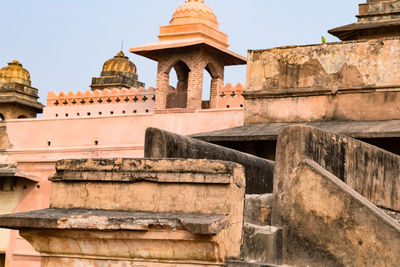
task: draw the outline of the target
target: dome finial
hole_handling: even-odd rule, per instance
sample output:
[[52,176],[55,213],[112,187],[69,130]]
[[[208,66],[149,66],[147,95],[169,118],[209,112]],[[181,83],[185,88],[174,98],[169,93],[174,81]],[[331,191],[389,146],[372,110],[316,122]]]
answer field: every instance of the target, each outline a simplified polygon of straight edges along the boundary
[[18,66],[22,67],[22,64],[17,60],[13,60],[12,62],[8,63],[9,66],[14,65],[14,66]]
[[191,2],[199,2],[204,4],[204,0],[187,0],[185,1],[186,3]]
[[121,52],[120,50],[114,58],[127,58],[128,59],[128,57],[126,57],[123,51],[121,49]]

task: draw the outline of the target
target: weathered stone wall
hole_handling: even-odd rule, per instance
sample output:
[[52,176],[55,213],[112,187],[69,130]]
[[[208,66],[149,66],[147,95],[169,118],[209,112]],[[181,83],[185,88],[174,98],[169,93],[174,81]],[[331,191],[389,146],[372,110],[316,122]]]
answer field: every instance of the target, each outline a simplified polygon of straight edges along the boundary
[[272,213],[272,224],[285,228],[285,261],[298,264],[303,260],[302,264],[327,262],[325,266],[350,265],[381,266],[395,266],[399,256],[400,228],[395,221],[369,202],[381,207],[395,211],[400,211],[400,178],[399,173],[400,157],[375,147],[347,137],[329,133],[322,130],[305,126],[294,126],[285,129],[278,138],[274,183],[274,207]]
[[231,162],[188,159],[120,159],[109,159],[61,160],[56,165],[57,173],[51,178],[52,184],[50,208],[42,210],[0,216],[0,226],[20,230],[20,234],[42,255],[42,266],[52,266],[69,262],[74,266],[93,263],[92,258],[100,265],[131,266],[133,262],[143,266],[157,266],[163,263],[167,266],[185,266],[192,264],[198,264],[204,266],[222,266],[226,258],[239,257],[242,232],[245,182],[244,169],[241,165]]
[[359,22],[369,22],[386,20],[393,19],[398,19],[400,10],[400,1],[396,0],[367,0],[367,3],[359,5]]
[[297,166],[284,192],[280,191],[282,198],[278,197],[279,207],[275,207],[281,224],[285,224],[286,233],[285,238],[286,251],[285,262],[297,266],[396,266],[400,261],[400,225],[336,177],[311,160],[306,159]]
[[146,130],[145,145],[145,157],[150,158],[184,158],[205,159],[222,160],[235,162],[244,166],[246,175],[246,193],[251,194],[272,193],[273,176],[274,162],[267,160],[248,154],[231,149],[180,135],[154,128],[149,128]]
[[250,51],[248,57],[247,82],[247,90],[245,94],[245,123],[269,122],[331,120],[384,120],[400,118],[400,94],[397,90],[400,86],[400,76],[396,74],[400,71],[400,54],[397,48],[400,44],[400,38],[389,38],[385,39],[353,42],[333,43],[319,45],[273,48],[275,49]]
[[290,184],[290,176],[301,160],[305,158],[311,159],[336,176],[373,203],[378,206],[397,211],[400,211],[400,157],[396,155],[373,146],[348,137],[330,133],[319,129],[306,126],[294,126],[286,128],[279,136],[277,147],[274,188],[274,193],[283,190],[286,185]]

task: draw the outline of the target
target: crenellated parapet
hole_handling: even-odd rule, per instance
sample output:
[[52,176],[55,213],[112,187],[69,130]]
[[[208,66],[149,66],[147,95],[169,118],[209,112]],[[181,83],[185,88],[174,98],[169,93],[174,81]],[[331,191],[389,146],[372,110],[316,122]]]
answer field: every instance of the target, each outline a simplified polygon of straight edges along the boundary
[[82,91],[66,93],[62,92],[58,94],[53,92],[48,92],[47,102],[47,106],[44,110],[43,117],[48,118],[68,118],[103,116],[111,116],[128,115],[148,113],[153,113],[154,109],[155,95],[155,89],[151,87],[147,89],[143,88],[117,89],[118,88],[91,91],[81,92]]
[[83,105],[106,104],[132,103],[145,102],[154,102],[155,98],[155,89],[151,87],[147,89],[140,87],[142,88],[119,89],[115,88],[110,90],[110,89],[99,90],[91,91],[90,90],[83,92],[80,91],[76,92],[71,92],[73,91],[67,93],[61,92],[58,94],[53,92],[49,92],[47,98],[47,106],[76,106]]
[[[156,94],[156,90],[150,86],[148,89],[142,88],[118,89],[90,90],[83,92],[63,92],[57,93],[53,92],[49,92],[47,98],[47,105],[43,112],[43,118],[67,118],[105,116],[109,116],[130,115],[147,113],[151,114],[154,113]],[[221,88],[218,95],[216,109],[243,108],[244,102],[243,93],[245,86],[239,83],[234,86],[228,83],[227,85]],[[183,112],[193,112],[196,110],[191,110],[184,108]]]
[[217,103],[217,107],[218,109],[229,108],[243,108],[244,103],[244,99],[243,95],[242,95],[246,87],[241,83],[237,83],[235,86],[229,83],[222,88],[221,89],[219,93]]

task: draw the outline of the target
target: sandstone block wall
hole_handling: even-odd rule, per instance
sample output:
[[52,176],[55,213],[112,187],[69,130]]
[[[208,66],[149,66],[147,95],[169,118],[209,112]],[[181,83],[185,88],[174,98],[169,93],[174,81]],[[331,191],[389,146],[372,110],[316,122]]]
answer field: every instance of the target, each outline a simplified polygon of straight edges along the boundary
[[195,139],[183,136],[166,131],[154,128],[149,128],[146,130],[145,145],[145,157],[150,158],[181,158],[204,159],[222,160],[235,162],[244,165],[246,177],[246,193],[251,194],[272,193],[273,176],[274,162],[267,160],[248,154]]
[[400,212],[399,191],[400,178],[399,174],[400,158],[393,154],[353,139],[306,126],[293,126],[285,129],[278,137],[274,183],[274,207],[272,213],[272,224],[285,228],[285,261],[294,264],[322,264],[326,266],[349,265],[362,266],[395,266],[399,255],[400,229],[399,224],[375,206],[392,211]]
[[220,266],[224,264],[226,258],[240,257],[240,253],[245,187],[244,167],[232,162],[188,159],[121,159],[100,159],[66,160],[59,161],[56,166],[57,172],[51,179],[52,185],[50,204],[49,209],[0,216],[0,226],[20,230],[20,234],[42,255],[42,266],[70,266],[76,266],[96,262],[100,265],[109,266],[123,266],[136,263],[142,266],[156,266],[163,263],[167,266],[185,266],[189,265]]
[[319,129],[306,126],[293,126],[285,129],[278,137],[274,183],[274,193],[278,193],[290,184],[291,175],[301,160],[305,158],[308,158],[316,162],[328,171],[343,181],[360,194],[376,205],[394,211],[400,212],[400,157],[396,155],[373,146],[351,138],[327,132]]
[[321,120],[362,120],[360,121],[400,119],[399,96],[398,90],[400,83],[399,71],[400,54],[397,48],[400,44],[399,37],[375,40],[324,44],[320,45],[299,46],[250,51],[248,55],[247,82],[247,90],[244,94],[246,107],[245,120],[246,124],[261,122],[299,122]]
[[283,201],[279,207],[279,221],[286,224],[286,262],[298,266],[396,266],[400,260],[400,224],[399,224],[336,177],[311,160],[306,159],[297,166],[293,177],[284,192]]

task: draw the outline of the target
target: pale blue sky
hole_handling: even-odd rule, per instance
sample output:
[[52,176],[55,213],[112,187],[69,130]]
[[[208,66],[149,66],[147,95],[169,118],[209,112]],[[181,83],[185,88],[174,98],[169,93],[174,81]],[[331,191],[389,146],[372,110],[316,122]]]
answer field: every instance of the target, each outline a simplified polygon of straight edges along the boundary
[[[122,39],[124,39],[124,52],[128,54],[127,49],[156,41],[160,25],[167,25],[174,11],[185,0],[0,0],[0,25],[2,25],[0,44],[0,67],[17,58],[31,73],[32,85],[40,90],[40,102],[45,103],[47,91],[69,91],[88,90],[92,77],[99,76],[103,62],[112,57],[119,51]],[[359,4],[366,1],[360,0],[205,0],[206,4],[212,7],[218,18],[221,30],[229,35],[230,49],[246,57],[248,49],[265,49],[279,46],[321,43],[321,35],[325,36],[329,42],[338,40],[327,33],[328,29],[355,22]],[[145,82],[147,86],[155,86],[156,74],[156,62],[129,53],[130,58],[138,67],[139,80]],[[227,67],[225,73],[225,82],[245,82],[246,68],[242,67]]]

